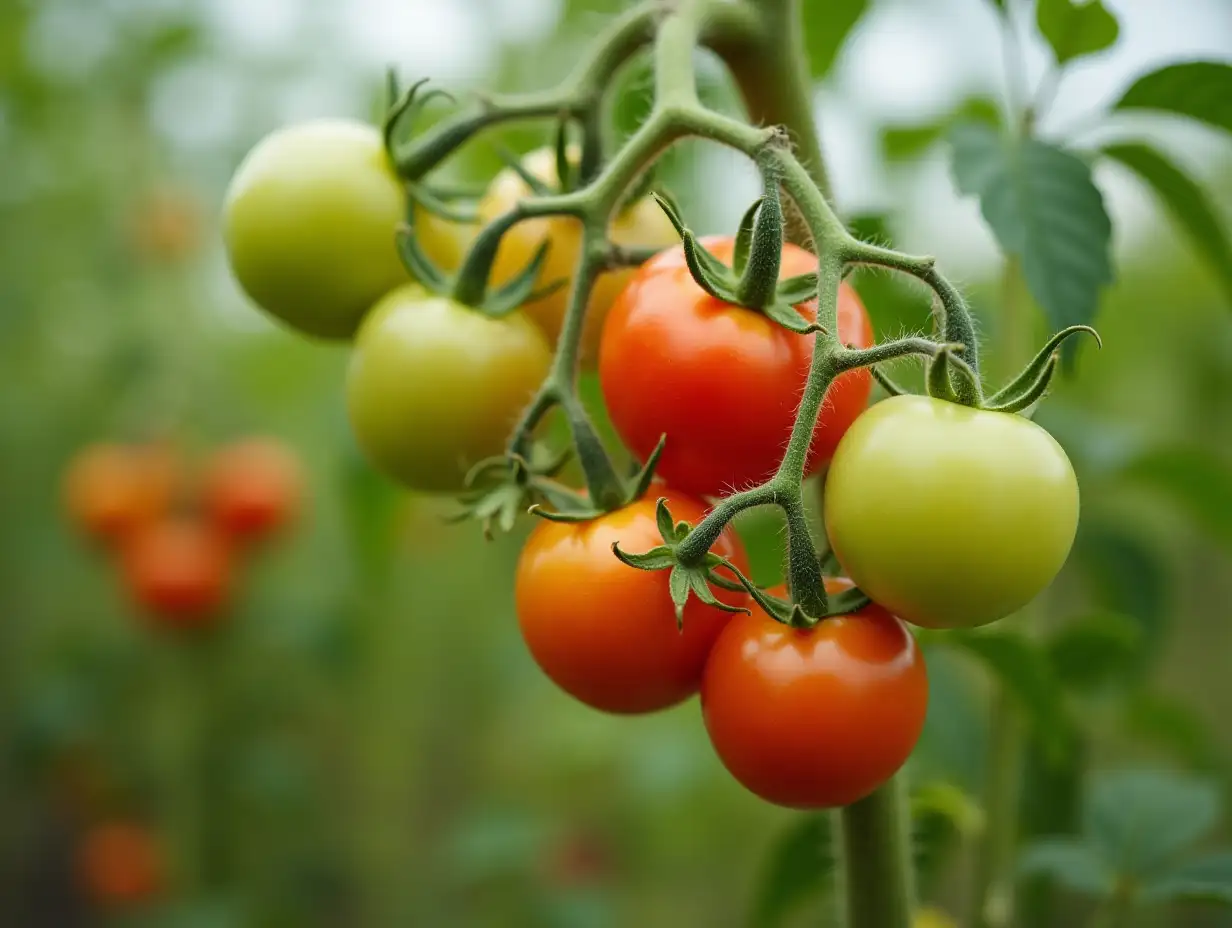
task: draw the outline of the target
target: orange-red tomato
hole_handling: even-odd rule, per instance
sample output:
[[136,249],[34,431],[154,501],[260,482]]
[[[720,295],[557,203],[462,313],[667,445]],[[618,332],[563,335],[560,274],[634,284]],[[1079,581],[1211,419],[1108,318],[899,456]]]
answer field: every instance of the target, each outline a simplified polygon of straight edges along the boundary
[[[665,433],[668,439],[657,472],[673,487],[699,496],[715,496],[761,482],[777,469],[788,439],[812,357],[814,337],[790,332],[760,313],[718,300],[703,291],[690,276],[681,247],[663,252],[642,266],[619,296],[606,321],[600,347],[599,372],[605,400],[619,435],[636,454],[645,459]],[[829,387],[810,448],[808,473],[829,460],[843,434],[866,406],[872,378],[865,368],[843,374]],[[854,289],[842,284],[838,304],[838,336],[847,345],[864,348],[872,344],[872,325]],[[783,247],[781,276],[788,277],[816,270],[816,257],[789,243]],[[730,263],[733,246],[731,238],[710,238],[702,241],[717,258]],[[815,318],[815,302],[796,307],[804,318]]]
[[89,445],[72,460],[66,473],[63,487],[64,503],[72,521],[86,533],[107,541],[116,541],[165,512],[175,492],[179,475],[176,458],[168,449],[160,446],[133,446],[109,443]]
[[[775,620],[761,610],[734,617],[717,640],[706,665],[701,694],[704,721],[712,743],[723,764],[743,786],[769,802],[793,808],[827,808],[849,804],[864,797],[888,780],[907,760],[921,733],[927,708],[928,684],[924,659],[907,625],[874,603],[850,615],[825,619],[809,630],[796,629]],[[826,581],[832,592],[851,585],[845,581]],[[782,587],[769,591],[778,597],[787,595]]]
[[288,523],[297,513],[302,493],[303,477],[298,457],[285,444],[269,438],[252,438],[231,444],[215,453],[206,468],[203,489],[205,503],[213,521],[227,535],[243,539],[252,539],[266,535]]
[[128,907],[149,900],[159,894],[164,887],[165,873],[163,853],[158,841],[145,827],[136,823],[117,821],[97,825],[85,835],[78,853],[78,874],[84,888],[95,904],[109,908]]
[[122,566],[124,578],[134,601],[164,623],[174,627],[196,627],[210,624],[229,596],[232,580],[232,557],[225,538],[210,525],[198,520],[180,517],[164,519],[144,527],[129,540],[123,549]]
[[[697,691],[708,652],[730,614],[690,598],[679,630],[669,590],[667,571],[645,572],[621,563],[612,552],[613,541],[630,554],[644,552],[662,543],[655,521],[656,498],[650,496],[588,522],[571,524],[541,521],[526,542],[516,572],[515,593],[520,630],[532,655],[547,676],[572,696],[595,708],[612,713],[645,713],[677,704]],[[706,511],[701,501],[656,487],[666,497],[674,519],[697,523]],[[748,566],[736,536],[726,531],[711,550],[732,560],[742,571]],[[748,594],[716,590],[717,598],[732,605],[745,605]]]

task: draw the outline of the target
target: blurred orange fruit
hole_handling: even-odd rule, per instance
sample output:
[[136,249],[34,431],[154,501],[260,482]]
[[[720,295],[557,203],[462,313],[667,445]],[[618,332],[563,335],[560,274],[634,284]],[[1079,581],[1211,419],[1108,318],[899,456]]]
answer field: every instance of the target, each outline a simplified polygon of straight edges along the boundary
[[291,521],[298,511],[303,491],[303,473],[298,457],[289,447],[274,439],[258,437],[232,443],[216,452],[207,465],[203,486],[204,506],[220,530],[235,538],[252,539],[268,534]]
[[144,526],[126,541],[122,554],[122,573],[133,599],[165,624],[176,627],[197,627],[210,624],[229,597],[233,574],[231,553],[225,537],[205,521],[184,517],[170,517]]
[[169,506],[176,489],[179,476],[178,462],[173,454],[163,446],[132,446],[113,443],[100,443],[87,446],[70,463],[63,482],[64,504],[73,522],[86,533],[107,541],[115,541],[131,533],[141,525],[162,515]]
[[143,826],[129,822],[117,821],[97,825],[86,834],[79,849],[78,872],[84,888],[92,900],[104,907],[127,907],[151,899],[162,890],[165,876],[162,850],[154,836]]

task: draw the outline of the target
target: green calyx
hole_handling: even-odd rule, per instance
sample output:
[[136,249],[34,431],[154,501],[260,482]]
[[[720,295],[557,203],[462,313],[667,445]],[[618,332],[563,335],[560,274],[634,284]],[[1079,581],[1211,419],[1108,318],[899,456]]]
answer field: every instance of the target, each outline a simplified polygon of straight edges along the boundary
[[397,233],[397,247],[404,264],[415,279],[431,292],[448,297],[493,318],[508,315],[529,300],[540,298],[564,285],[564,281],[555,281],[547,286],[536,289],[536,284],[550,245],[544,241],[523,270],[503,285],[494,289],[489,286],[491,271],[503,234],[521,218],[515,213],[506,215],[485,227],[475,239],[458,271],[451,275],[436,266],[416,239],[413,208],[405,225]]
[[[666,443],[664,434],[644,464],[635,467],[628,480],[622,480],[614,474],[605,482],[604,499],[593,499],[587,495],[575,492],[571,497],[545,500],[551,509],[536,501],[527,511],[531,514],[553,521],[574,523],[592,520],[608,512],[625,507],[642,498],[649,489],[654,477],[654,473]],[[575,448],[586,472],[591,473],[603,468],[610,468],[610,464],[598,438],[591,431],[588,438],[578,438],[575,425]],[[592,467],[586,468],[588,455],[593,459]],[[595,455],[602,455],[602,460],[594,459]]]
[[822,327],[801,317],[794,307],[815,297],[818,284],[817,274],[810,273],[780,281],[779,277],[784,239],[784,220],[779,194],[779,179],[772,170],[763,169],[764,193],[744,214],[734,242],[732,267],[728,267],[704,247],[683,221],[676,206],[666,197],[656,193],[655,199],[681,236],[685,259],[694,280],[703,290],[718,300],[762,313],[783,327],[802,335],[822,331]]
[[[946,344],[927,362],[926,388],[929,396],[990,411],[1030,416],[1030,412],[1047,393],[1059,364],[1059,352],[1063,343],[1072,336],[1082,333],[1088,334],[1095,338],[1098,347],[1102,347],[1102,340],[1094,328],[1084,325],[1073,325],[1054,334],[1018,375],[998,391],[984,400],[977,373],[965,360],[962,345]],[[894,396],[908,393],[875,364],[869,370],[888,395]],[[971,397],[982,397],[973,401]]]
[[751,612],[746,608],[722,603],[716,599],[711,588],[747,592],[761,609],[777,621],[795,628],[808,629],[827,618],[850,614],[869,605],[870,599],[856,587],[828,596],[823,616],[810,617],[799,603],[773,597],[757,586],[729,560],[708,550],[697,560],[681,560],[680,547],[694,529],[686,522],[675,522],[664,498],[659,498],[656,508],[656,523],[663,543],[644,553],[630,553],[621,549],[618,542],[613,543],[612,550],[616,557],[628,566],[647,571],[670,570],[669,585],[679,625],[683,622],[683,611],[691,594],[705,603],[728,612]]
[[675,609],[678,627],[683,628],[683,613],[690,596],[694,596],[705,604],[732,613],[748,613],[749,609],[724,603],[717,599],[711,589],[711,583],[722,586],[712,572],[719,568],[728,569],[743,581],[744,579],[736,567],[723,557],[707,551],[699,564],[686,566],[678,561],[676,550],[692,528],[687,522],[674,522],[665,498],[659,498],[656,509],[656,522],[663,544],[641,554],[632,554],[622,551],[617,541],[612,544],[613,554],[625,564],[638,569],[651,571],[669,569],[669,590]]
[[516,453],[485,459],[474,466],[465,478],[466,491],[458,498],[463,508],[448,521],[481,520],[485,537],[492,539],[494,527],[506,533],[512,529],[518,516],[532,506],[543,504],[563,508],[578,505],[584,498],[581,494],[554,479],[569,459],[570,452],[553,455],[536,446],[528,459]]

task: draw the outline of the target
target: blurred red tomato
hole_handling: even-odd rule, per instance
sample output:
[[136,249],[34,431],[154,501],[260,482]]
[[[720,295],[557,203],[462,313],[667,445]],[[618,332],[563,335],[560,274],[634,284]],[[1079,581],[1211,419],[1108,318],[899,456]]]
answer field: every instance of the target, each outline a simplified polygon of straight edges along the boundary
[[130,534],[140,526],[161,516],[169,506],[176,489],[180,474],[177,458],[168,448],[158,445],[134,446],[111,443],[102,443],[87,446],[70,462],[63,485],[64,505],[72,521],[86,533],[110,542],[116,541]]
[[215,525],[229,536],[244,539],[254,539],[268,534],[291,521],[299,509],[303,487],[303,474],[298,458],[290,448],[275,439],[258,437],[233,443],[216,452],[207,465],[203,487],[204,503]]
[[142,825],[130,822],[116,821],[97,825],[86,834],[79,849],[78,870],[82,885],[91,899],[100,906],[110,908],[130,907],[153,898],[162,891],[165,879],[165,869],[162,849],[154,835]]
[[184,517],[172,517],[145,526],[127,542],[122,553],[122,572],[132,598],[164,624],[175,627],[197,627],[210,624],[229,596],[233,573],[231,552],[224,536],[206,522]]

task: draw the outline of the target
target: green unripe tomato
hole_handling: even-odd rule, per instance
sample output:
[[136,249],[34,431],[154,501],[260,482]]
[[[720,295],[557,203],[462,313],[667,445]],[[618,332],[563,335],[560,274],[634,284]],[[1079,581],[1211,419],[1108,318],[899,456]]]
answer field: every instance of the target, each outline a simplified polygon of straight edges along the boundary
[[833,551],[848,576],[874,600],[905,621],[927,628],[975,627],[997,620],[1023,607],[1051,583],[1067,558],[1076,532],[1079,512],[1078,486],[1072,465],[1061,447],[1045,429],[1020,416],[976,409],[924,396],[898,396],[874,405],[857,419],[839,443],[828,473],[825,490],[825,521]]
[[321,119],[286,127],[269,134],[247,154],[230,183],[223,207],[223,233],[231,268],[245,292],[265,311],[303,333],[326,338],[350,338],[367,310],[387,291],[409,279],[396,250],[395,231],[407,216],[407,196],[385,152],[381,133],[373,126],[351,120]]
[[457,492],[468,471],[478,461],[501,453],[519,415],[545,377],[551,363],[551,352],[541,331],[519,312],[495,320],[445,297],[432,296],[414,283],[394,290],[375,305],[357,332],[346,384],[348,415],[359,445],[376,466],[409,488],[427,492]]

